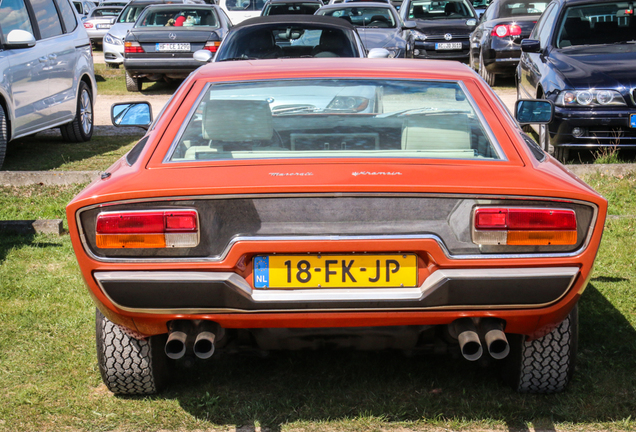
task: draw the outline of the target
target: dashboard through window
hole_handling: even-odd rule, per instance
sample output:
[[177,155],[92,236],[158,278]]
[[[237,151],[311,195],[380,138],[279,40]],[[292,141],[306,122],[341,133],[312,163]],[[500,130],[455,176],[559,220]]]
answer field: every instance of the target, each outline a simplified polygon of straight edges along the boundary
[[498,160],[503,158],[501,151],[489,138],[487,129],[459,82],[424,81],[315,79],[316,80],[265,81],[246,83],[213,84],[208,87],[165,159],[170,162],[228,160],[232,159],[374,157]]

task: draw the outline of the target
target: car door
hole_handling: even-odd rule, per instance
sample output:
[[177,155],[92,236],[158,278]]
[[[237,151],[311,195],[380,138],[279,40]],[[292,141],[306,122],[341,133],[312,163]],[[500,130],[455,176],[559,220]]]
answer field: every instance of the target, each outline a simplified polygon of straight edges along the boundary
[[[13,109],[9,108],[9,114],[11,121],[12,138],[28,134],[30,130],[36,129],[46,110],[46,97],[48,93],[48,85],[46,71],[48,64],[46,53],[37,41],[35,46],[30,48],[8,49],[3,49],[1,67],[2,71],[0,78],[3,90]],[[39,30],[33,24],[24,0],[0,0],[0,26],[2,30],[2,43],[6,42],[8,34],[13,30],[23,30],[29,32],[37,39]]]
[[470,62],[469,66],[477,70],[479,60],[480,52],[484,43],[487,39],[487,23],[492,17],[496,8],[498,7],[498,1],[489,6],[486,10],[480,17],[477,26],[470,36]]
[[548,60],[546,53],[550,40],[559,10],[556,3],[551,3],[546,9],[534,29],[529,39],[538,40],[540,43],[540,51],[536,53],[523,52],[521,56],[518,68],[519,91],[521,98],[533,98],[537,97],[537,89],[540,83],[545,65]]

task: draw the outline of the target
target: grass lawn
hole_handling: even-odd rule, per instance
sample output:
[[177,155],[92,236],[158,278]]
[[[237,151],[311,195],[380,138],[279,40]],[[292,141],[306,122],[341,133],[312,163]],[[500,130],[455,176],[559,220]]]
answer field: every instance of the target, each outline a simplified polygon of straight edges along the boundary
[[[84,287],[68,236],[0,236],[0,394],[0,430],[76,431],[81,430],[227,430],[239,425],[252,432],[258,426],[272,430],[338,431],[343,430],[522,430],[636,430],[636,271],[633,258],[636,254],[636,218],[609,218],[593,276],[580,304],[580,336],[578,366],[571,386],[563,395],[518,395],[499,381],[496,366],[487,368],[447,355],[427,356],[421,355],[407,356],[400,352],[281,352],[268,355],[230,354],[174,372],[173,381],[167,392],[151,397],[115,397],[104,388],[97,368],[94,339],[94,307]],[[0,188],[0,219],[64,218],[64,206],[81,187],[32,187]],[[636,215],[636,174],[617,178],[598,175],[585,179],[610,200],[610,214],[617,216]]]

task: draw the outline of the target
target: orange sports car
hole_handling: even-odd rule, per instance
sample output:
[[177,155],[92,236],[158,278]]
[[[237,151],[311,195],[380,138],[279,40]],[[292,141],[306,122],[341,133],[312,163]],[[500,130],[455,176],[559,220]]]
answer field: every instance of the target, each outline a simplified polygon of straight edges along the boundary
[[151,394],[166,385],[173,363],[210,358],[216,350],[228,349],[249,340],[261,350],[338,348],[381,349],[422,349],[443,346],[473,362],[485,355],[495,361],[516,390],[527,392],[558,392],[565,388],[573,372],[577,343],[577,303],[590,277],[606,217],[607,201],[540,149],[518,125],[549,122],[554,111],[550,101],[518,101],[514,118],[480,77],[460,63],[398,59],[287,59],[216,63],[201,67],[183,83],[153,123],[149,106],[143,103],[114,104],[112,115],[115,124],[145,126],[148,132],[131,151],[76,197],[66,208],[72,241],[89,292],[97,306],[96,319],[97,356],[103,380],[117,394]]

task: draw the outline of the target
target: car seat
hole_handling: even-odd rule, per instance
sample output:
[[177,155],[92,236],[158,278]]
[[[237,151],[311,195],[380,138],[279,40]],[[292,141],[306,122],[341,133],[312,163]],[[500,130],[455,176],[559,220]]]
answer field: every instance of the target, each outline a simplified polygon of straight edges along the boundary
[[373,15],[370,20],[368,24],[369,25],[372,23],[376,23],[378,27],[388,28],[390,26],[390,22],[389,21],[385,16],[381,15]]
[[249,58],[266,59],[277,58],[283,56],[283,49],[276,45],[271,32],[264,30],[263,31],[253,32],[248,35],[247,47],[244,53]]
[[444,8],[444,12],[446,16],[447,16],[458,13],[457,12],[456,3],[454,2],[447,2]]
[[346,45],[349,45],[349,42],[343,33],[339,30],[327,29],[322,31],[319,44],[312,50],[312,56],[317,57],[352,57],[351,49],[347,50]]
[[469,121],[466,115],[432,114],[426,115],[416,115],[410,116],[404,121],[402,131],[401,146],[403,150],[450,151],[471,152],[471,138]]

